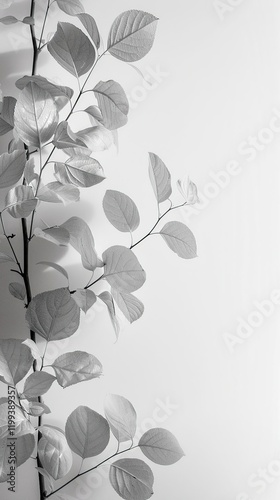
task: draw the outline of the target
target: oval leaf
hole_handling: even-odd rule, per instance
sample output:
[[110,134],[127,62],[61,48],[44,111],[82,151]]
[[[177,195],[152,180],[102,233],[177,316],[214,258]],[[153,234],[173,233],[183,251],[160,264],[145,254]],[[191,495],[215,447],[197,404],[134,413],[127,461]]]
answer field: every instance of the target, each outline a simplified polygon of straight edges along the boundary
[[67,14],[72,16],[83,13],[84,12],[84,8],[80,1],[78,0],[56,0],[58,5],[61,10]]
[[58,113],[57,108],[53,99],[49,93],[41,88],[36,83],[31,81],[25,86],[20,95],[15,108],[15,129],[21,140],[29,146],[34,146],[35,148],[39,148],[44,144],[50,140],[54,133],[58,122]]
[[109,248],[104,252],[102,258],[105,264],[104,272],[104,276],[112,287],[124,292],[132,292],[140,288],[144,283],[146,279],[146,275],[137,258],[131,250],[125,247],[116,245]]
[[9,153],[5,153],[0,156],[0,188],[4,188],[9,187],[15,184],[21,177],[23,173],[26,161],[26,155],[24,150],[16,150],[10,154]]
[[171,250],[175,252],[178,256],[182,258],[187,259],[195,258],[197,255],[197,250],[195,238],[193,234],[189,228],[184,224],[180,222],[176,221],[170,221],[161,229],[160,233],[163,238]]
[[85,406],[80,406],[72,412],[67,420],[65,430],[66,438],[71,449],[83,459],[99,455],[107,447],[110,437],[110,429],[107,420],[102,416],[93,410]]
[[75,293],[73,294],[73,298],[77,304],[83,311],[85,313],[93,306],[96,301],[96,296],[94,292],[88,289],[77,289]]
[[82,13],[77,15],[77,16],[80,20],[87,31],[94,44],[97,50],[100,46],[100,36],[98,28],[96,23],[93,17],[89,14],[86,13]]
[[[16,467],[20,466],[28,460],[32,454],[35,446],[35,439],[33,434],[25,434],[17,437],[15,441],[15,445]],[[9,445],[11,441],[10,442],[7,437],[0,439],[0,483],[5,481],[9,478],[8,474],[10,474],[11,470],[11,466],[14,466],[15,464],[11,455],[11,449]]]
[[14,24],[18,22],[19,22],[19,20],[13,16],[6,16],[1,18],[0,19],[0,23],[4,24],[5,25],[9,25]]
[[29,325],[30,329],[36,332],[48,341],[66,338],[74,334],[79,325],[80,310],[67,288],[61,288],[49,291],[38,294],[33,298],[28,307],[26,314],[26,319]]
[[170,465],[175,463],[179,460],[185,455],[177,440],[173,434],[169,431],[165,429],[159,428],[153,428],[144,433],[139,442],[139,446],[144,455],[152,461],[160,465]]
[[102,366],[99,360],[94,356],[86,352],[80,351],[75,351],[73,352],[63,354],[56,359],[51,366],[55,371],[58,383],[64,388],[80,382],[100,377],[102,373]]
[[149,52],[153,44],[158,20],[155,16],[145,12],[137,10],[129,10],[119,15],[114,22],[110,30],[108,38],[107,49],[114,57],[126,62],[133,62],[141,59]]
[[31,367],[33,362],[33,358],[31,354],[30,350],[27,346],[23,345],[21,340],[17,339],[0,339],[0,375],[4,377],[6,383],[12,385],[16,385],[19,381],[23,379],[28,372]]
[[118,191],[111,190],[107,190],[104,197],[103,202],[103,208],[106,216],[113,226],[120,231],[125,232],[131,232],[135,230],[139,226],[140,220],[139,213],[137,208],[135,204],[131,198],[125,194]]
[[34,235],[48,240],[55,244],[63,246],[67,245],[70,241],[70,237],[69,232],[65,229],[61,227],[53,227],[42,230],[40,228],[36,228],[34,231]]
[[89,127],[80,131],[76,135],[91,151],[95,152],[104,151],[110,148],[114,142],[113,137],[113,133],[101,124],[99,126]]
[[22,283],[14,282],[9,284],[9,290],[11,294],[12,295],[16,298],[20,300],[24,300],[26,296],[26,291],[25,287]]
[[17,218],[26,218],[35,210],[38,203],[38,199],[34,195],[32,187],[23,185],[21,185],[11,189],[7,194],[5,201],[7,211],[12,217]]
[[137,416],[134,408],[130,402],[125,398],[121,396],[112,394],[106,397],[104,407],[105,411],[105,415],[109,423],[112,432],[118,441],[119,443],[131,440],[133,440],[136,430],[136,420]]
[[23,390],[24,397],[27,399],[40,396],[46,393],[57,378],[52,375],[43,371],[37,371],[33,373],[26,379]]
[[120,326],[116,315],[114,302],[112,296],[108,291],[105,291],[98,295],[98,297],[106,304],[110,317],[111,321],[115,331],[116,337],[117,340],[119,336]]
[[56,33],[50,41],[47,46],[49,52],[62,67],[74,76],[78,78],[88,72],[92,67],[96,58],[96,53],[92,44],[86,35],[77,27],[71,24],[63,22],[64,23],[58,23]]
[[172,192],[171,183],[171,177],[170,173],[167,168],[163,162],[158,156],[153,153],[149,153],[149,161],[150,159],[149,168],[149,172],[151,183],[157,199],[158,203],[161,203],[169,198]]
[[60,226],[61,227],[67,230],[70,236],[70,243],[80,254],[82,259],[82,263],[86,270],[87,269],[93,271],[95,270],[98,264],[98,260],[95,248],[94,240],[91,231],[89,227],[84,220],[78,217],[72,217]]
[[110,130],[114,130],[123,126],[127,123],[127,116],[129,109],[129,105],[128,100],[124,91],[120,84],[112,80],[110,80],[105,82],[101,81],[94,87],[93,91],[96,98],[103,117],[103,122],[104,126]]
[[59,85],[48,80],[44,77],[37,75],[31,76],[25,76],[17,80],[16,84],[17,88],[21,90],[31,81],[35,82],[38,86],[49,93],[55,101],[56,104],[59,110],[63,108],[70,100],[74,94],[73,90],[69,87]]
[[105,179],[103,169],[98,161],[92,158],[85,155],[82,155],[70,158],[66,163],[56,163],[54,170],[56,178],[61,182],[65,184],[71,184],[78,187],[90,187],[97,184],[101,182]]
[[44,415],[42,414],[47,414],[51,413],[51,411],[49,407],[45,404],[40,402],[34,401],[30,401],[28,404],[28,412],[31,416],[38,417]]
[[132,323],[140,318],[143,314],[144,310],[144,306],[142,302],[138,298],[131,294],[127,293],[119,292],[118,290],[112,289],[112,294],[115,301],[122,312],[131,324]]
[[65,437],[63,433],[54,428],[44,427],[44,431],[41,427],[42,436],[39,441],[38,446],[38,452],[42,467],[55,479],[63,478],[69,471],[72,465],[72,454]]
[[109,479],[112,486],[119,496],[126,500],[147,500],[152,496],[154,479],[152,471],[146,463],[138,459],[121,459],[110,465]]
[[[33,434],[35,433],[35,429],[31,423],[27,420],[21,409],[17,405],[13,409],[14,412],[13,417],[13,421],[14,425],[12,430],[13,434],[13,437],[17,437],[25,435],[30,433]],[[8,403],[0,405],[0,439],[12,436],[10,435],[11,429],[9,428],[7,416],[8,414]]]

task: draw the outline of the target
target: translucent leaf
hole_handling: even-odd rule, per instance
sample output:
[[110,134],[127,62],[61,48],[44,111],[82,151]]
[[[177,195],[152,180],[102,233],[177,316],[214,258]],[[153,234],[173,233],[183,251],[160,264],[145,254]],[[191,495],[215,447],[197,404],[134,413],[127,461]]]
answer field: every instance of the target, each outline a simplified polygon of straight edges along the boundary
[[120,328],[118,320],[116,316],[115,307],[114,302],[112,296],[108,291],[105,291],[98,295],[98,297],[106,304],[110,317],[111,321],[115,331],[116,337],[118,340],[120,329]]
[[61,227],[67,230],[70,235],[70,243],[80,254],[82,259],[82,263],[85,268],[89,270],[94,271],[98,265],[98,260],[95,248],[94,240],[91,231],[89,227],[85,221],[78,217],[72,217],[59,227]]
[[15,262],[14,258],[7,255],[2,252],[0,252],[0,264],[2,263],[11,262]]
[[149,153],[149,161],[150,159],[149,168],[149,172],[151,183],[157,199],[158,203],[160,203],[168,199],[172,193],[171,182],[171,177],[170,173],[167,168],[163,162],[158,156],[153,153]]
[[67,441],[71,449],[83,459],[96,456],[103,452],[107,446],[110,438],[110,429],[107,420],[102,416],[93,410],[85,406],[78,406],[69,416],[66,423],[65,432]]
[[94,292],[88,289],[77,289],[75,293],[73,294],[73,298],[77,304],[85,313],[93,306],[96,301],[96,296]]
[[45,186],[48,189],[60,198],[64,204],[66,204],[79,201],[80,197],[80,193],[78,188],[72,185],[65,185],[60,182],[56,181],[49,183]]
[[0,339],[0,375],[3,376],[6,383],[12,385],[16,385],[19,381],[23,379],[28,372],[31,367],[33,362],[33,358],[31,354],[30,350],[27,346],[23,345],[21,340],[17,339]]
[[41,357],[40,351],[39,351],[38,347],[34,341],[30,339],[27,339],[21,343],[25,345],[30,349],[32,357],[36,360],[40,359]]
[[84,8],[80,1],[81,0],[56,0],[58,5],[61,10],[67,14],[72,16],[80,14],[84,12]]
[[113,135],[111,131],[106,128],[101,124],[100,125],[92,127],[87,128],[77,132],[77,136],[91,151],[95,152],[104,151],[110,148],[113,144]]
[[186,259],[195,258],[197,255],[197,251],[196,242],[193,234],[189,228],[184,224],[180,222],[176,221],[170,221],[164,225],[160,232],[161,235],[171,250],[175,252],[179,257]]
[[53,143],[58,149],[64,149],[76,147],[82,148],[82,150],[87,150],[87,146],[85,144],[71,129],[67,121],[62,121],[58,126],[55,132]]
[[77,27],[71,24],[63,22],[64,23],[58,23],[56,33],[50,41],[47,46],[49,52],[61,66],[75,77],[79,77],[87,73],[92,67],[96,59],[96,53],[92,44],[86,35]]
[[80,20],[87,31],[90,37],[94,43],[97,50],[100,46],[100,37],[98,28],[96,23],[93,17],[89,14],[85,13],[82,13],[77,15],[77,16]]
[[9,25],[14,24],[18,22],[19,22],[19,20],[13,16],[6,16],[1,18],[0,19],[0,23],[4,24],[5,25]]
[[142,302],[138,298],[131,294],[127,293],[119,292],[118,290],[112,289],[112,294],[115,301],[118,306],[124,315],[130,323],[132,323],[140,318],[143,314],[144,310],[144,306]]
[[106,397],[104,407],[105,411],[105,415],[109,423],[112,432],[118,441],[119,443],[127,441],[132,440],[135,434],[136,430],[136,420],[137,416],[134,408],[130,402],[125,398],[121,396],[112,394]]
[[26,156],[25,151],[20,150],[16,150],[11,153],[5,153],[0,156],[0,188],[4,188],[9,187],[17,183],[21,177],[23,173],[26,161]]
[[38,203],[38,199],[34,195],[32,187],[24,185],[20,185],[13,188],[7,193],[5,200],[6,208],[8,212],[12,217],[17,218],[26,218],[35,210]]
[[33,180],[38,181],[39,176],[35,172],[35,163],[34,158],[30,158],[26,163],[23,174],[26,182],[27,184],[31,184]]
[[20,300],[24,300],[26,296],[26,290],[24,284],[16,282],[14,282],[9,284],[9,290],[11,294],[11,295]]
[[28,404],[28,412],[31,416],[38,417],[43,415],[44,414],[50,414],[51,412],[50,408],[45,404],[40,402],[32,401],[31,400]]
[[21,92],[15,107],[15,129],[21,140],[29,146],[33,146],[39,148],[44,144],[50,140],[54,133],[58,122],[58,113],[57,108],[53,99],[49,93],[41,88],[36,83],[31,81],[24,88]]
[[44,265],[52,268],[56,270],[62,274],[68,281],[69,279],[68,274],[66,270],[61,266],[55,263],[50,262],[46,261],[42,261],[37,263],[38,264]]
[[128,100],[124,91],[120,84],[119,84],[113,80],[110,80],[105,82],[101,81],[94,87],[93,91],[96,98],[103,117],[103,122],[104,126],[110,130],[113,130],[123,126],[127,123],[127,116],[129,109],[129,105]]
[[103,124],[103,118],[100,109],[99,110],[98,106],[92,105],[90,106],[84,110],[91,118],[91,121],[92,125],[98,126],[98,122],[99,123]]
[[52,375],[43,371],[36,371],[29,376],[25,381],[23,391],[24,397],[27,399],[40,396],[46,393],[57,378]]
[[120,231],[125,232],[133,232],[139,226],[140,220],[139,213],[137,208],[135,204],[131,198],[125,194],[118,191],[111,190],[107,190],[103,199],[103,208],[106,216],[110,222],[114,227]]
[[152,461],[160,465],[170,465],[175,463],[183,457],[184,453],[177,440],[173,434],[169,431],[165,429],[159,428],[153,428],[144,433],[139,442],[139,446],[144,455]]
[[136,10],[129,10],[119,15],[114,22],[110,30],[107,44],[107,48],[111,55],[125,62],[133,62],[141,59],[149,52],[153,44],[158,20],[155,16],[145,12]]
[[74,94],[73,90],[69,87],[56,84],[43,77],[38,75],[32,76],[25,76],[16,81],[16,86],[21,90],[30,82],[34,82],[41,88],[49,93],[55,101],[57,105],[59,110],[63,108],[70,100]]
[[144,283],[146,279],[146,275],[137,258],[131,250],[123,246],[116,245],[109,248],[104,252],[102,258],[105,264],[104,272],[104,276],[113,288],[115,288],[120,291],[127,292],[132,292],[140,288]]
[[177,182],[178,189],[185,200],[189,205],[195,204],[195,203],[199,202],[199,200],[197,190],[197,186],[191,181],[189,177],[187,177],[183,179],[179,179]]
[[53,362],[52,367],[55,371],[58,383],[64,388],[78,383],[84,381],[100,377],[102,373],[102,366],[99,360],[93,355],[83,351],[76,351],[72,352],[66,353],[60,356]]
[[64,246],[68,244],[70,241],[70,237],[69,232],[65,229],[61,227],[53,227],[42,230],[40,228],[36,228],[34,231],[35,236],[43,238],[48,240],[55,244]]
[[30,329],[36,332],[48,341],[55,340],[59,340],[73,335],[79,326],[80,310],[66,287],[57,289],[41,293],[35,296],[30,303],[27,309],[26,315],[26,319],[29,325]]
[[126,500],[147,500],[152,496],[154,479],[152,471],[146,463],[138,459],[120,459],[110,465],[109,479],[112,486],[119,496]]
[[63,477],[70,471],[72,464],[72,454],[65,437],[64,434],[56,429],[44,426],[44,429],[40,428],[42,435],[38,444],[38,453],[42,466],[55,480]]
[[0,439],[8,437],[17,437],[22,436],[26,434],[32,433],[33,434],[35,430],[31,423],[26,419],[21,409],[19,409],[17,405],[13,409],[14,412],[13,417],[13,425],[11,428],[8,424],[8,420],[7,418],[8,412],[8,403],[0,405]]
[[98,161],[85,155],[80,156],[72,157],[65,163],[56,162],[54,170],[57,180],[65,184],[71,184],[78,187],[90,187],[97,184],[101,182],[105,179],[104,173],[102,168]]
[[63,201],[61,197],[53,190],[47,185],[44,185],[41,180],[40,185],[40,187],[37,193],[37,198],[41,201],[48,203],[63,203]]

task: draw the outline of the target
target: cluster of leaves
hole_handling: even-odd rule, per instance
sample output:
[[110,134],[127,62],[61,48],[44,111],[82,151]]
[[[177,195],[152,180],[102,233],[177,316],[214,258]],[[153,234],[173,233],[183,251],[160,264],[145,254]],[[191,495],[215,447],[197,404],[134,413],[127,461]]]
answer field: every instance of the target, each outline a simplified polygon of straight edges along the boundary
[[[12,132],[14,137],[9,143],[8,152],[0,155],[0,189],[8,188],[0,220],[10,251],[0,253],[0,263],[11,262],[22,280],[10,283],[9,290],[14,297],[25,302],[26,318],[33,340],[6,339],[0,342],[0,381],[15,388],[16,404],[17,466],[22,465],[37,448],[38,470],[50,484],[49,496],[54,493],[52,480],[66,476],[72,464],[72,450],[83,459],[99,455],[107,447],[111,431],[119,443],[116,455],[128,450],[119,451],[120,442],[133,441],[136,427],[136,414],[132,404],[120,396],[110,396],[105,403],[105,418],[88,407],[78,407],[68,418],[65,431],[41,423],[41,416],[51,411],[42,401],[41,396],[47,392],[55,381],[64,388],[77,383],[99,377],[103,371],[100,361],[91,354],[81,351],[65,353],[54,360],[51,366],[53,374],[45,370],[44,359],[48,343],[70,337],[78,330],[81,309],[85,314],[99,300],[106,304],[117,336],[119,332],[116,307],[121,311],[130,323],[140,318],[145,306],[134,294],[145,282],[146,274],[132,249],[150,235],[159,234],[171,250],[184,259],[194,258],[196,254],[195,237],[187,226],[177,221],[169,221],[157,232],[156,227],[167,214],[176,208],[170,200],[172,192],[170,173],[163,161],[154,153],[149,153],[149,173],[158,208],[158,217],[151,230],[138,241],[133,242],[133,232],[140,226],[140,215],[134,201],[124,193],[113,190],[106,190],[103,200],[103,208],[108,221],[119,231],[131,234],[131,247],[116,245],[107,248],[100,257],[96,252],[94,238],[90,228],[84,220],[75,216],[58,225],[42,229],[34,226],[39,205],[47,203],[67,203],[79,200],[80,189],[92,187],[104,181],[105,177],[102,165],[91,155],[109,148],[117,141],[117,130],[126,124],[129,106],[125,92],[119,83],[112,80],[101,81],[92,88],[85,88],[98,61],[106,53],[122,61],[132,63],[144,57],[153,45],[157,20],[156,16],[137,10],[130,10],[119,15],[113,23],[109,33],[106,49],[100,55],[101,37],[94,18],[85,12],[80,0],[56,0],[57,8],[78,19],[83,30],[71,23],[59,22],[55,33],[48,43],[43,37],[50,4],[48,0],[45,18],[39,40],[36,36],[36,24],[31,7],[30,16],[20,21],[30,25],[34,51],[32,76],[25,75],[16,82],[19,97],[5,96],[1,104],[0,123],[0,135]],[[32,297],[28,271],[29,246],[34,238],[43,238],[58,245],[70,245],[80,254],[82,266],[92,274],[92,278],[83,288],[71,290],[67,271],[57,263],[44,261],[38,263],[55,269],[67,279],[67,287],[42,292]],[[130,500],[144,500],[152,496],[153,474],[148,465],[137,459],[121,459],[111,465],[109,476],[112,486],[121,497]],[[147,457],[156,463],[165,465],[176,462],[183,454],[176,440],[169,432],[162,429],[154,429],[144,434],[137,445]],[[35,74],[37,57],[44,48],[68,72],[78,80],[77,96],[72,88],[55,83],[43,76]],[[0,404],[0,483],[7,480],[7,400],[3,397]],[[14,248],[11,235],[6,232],[5,215],[21,220],[24,240],[24,256],[22,264]],[[185,198],[181,206],[197,202],[196,186],[188,180],[185,187],[180,181],[178,186]],[[74,111],[84,113],[92,126],[75,132],[69,124]],[[92,94],[93,104],[85,109],[76,109],[87,91]],[[101,279],[107,282],[107,289],[97,295],[91,288]],[[44,355],[40,352],[34,341],[37,334],[45,340]],[[4,24],[19,22],[14,16],[6,16],[0,20]],[[170,202],[169,208],[161,213],[161,207],[164,202]],[[44,173],[54,178],[51,182],[44,182]],[[39,425],[32,425],[33,418],[39,418]],[[16,385],[24,382],[21,393]],[[70,111],[65,114],[65,107],[70,105]]]

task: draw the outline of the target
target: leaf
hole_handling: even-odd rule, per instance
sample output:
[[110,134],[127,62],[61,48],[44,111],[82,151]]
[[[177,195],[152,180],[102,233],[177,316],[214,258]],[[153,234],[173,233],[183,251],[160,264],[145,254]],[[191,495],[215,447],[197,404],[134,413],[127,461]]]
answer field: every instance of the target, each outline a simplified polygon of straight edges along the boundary
[[26,319],[29,325],[30,329],[36,332],[48,341],[64,339],[74,334],[79,325],[80,311],[76,303],[71,296],[70,292],[66,287],[57,289],[41,293],[35,296],[30,303],[27,309],[26,315]]
[[98,264],[98,260],[95,248],[94,240],[91,231],[89,227],[84,220],[78,217],[72,217],[60,226],[61,227],[67,230],[70,235],[70,243],[80,254],[82,259],[82,263],[85,269],[93,271],[95,270]]
[[109,423],[112,432],[118,441],[119,443],[131,440],[133,440],[136,430],[136,420],[137,416],[134,408],[130,402],[125,398],[121,396],[112,394],[106,397],[104,409],[105,409],[105,415]]
[[103,117],[103,122],[104,126],[110,130],[114,130],[125,125],[127,122],[127,116],[129,109],[129,105],[128,100],[124,91],[120,84],[119,84],[113,80],[110,80],[105,82],[101,81],[94,87],[93,91],[96,98]]
[[2,252],[0,252],[0,264],[8,262],[15,262],[14,258],[11,257],[7,255]]
[[7,193],[5,200],[6,208],[8,212],[12,217],[17,218],[25,218],[29,216],[36,208],[38,203],[38,199],[34,195],[32,187],[24,185],[20,185],[13,188]]
[[64,149],[76,147],[82,148],[82,150],[87,150],[87,147],[83,141],[79,139],[77,135],[71,129],[67,121],[62,121],[58,125],[54,135],[53,144],[59,149]]
[[77,289],[75,293],[73,294],[73,298],[77,304],[85,313],[93,306],[96,301],[96,296],[94,292],[88,289]]
[[157,199],[158,203],[160,203],[168,199],[172,193],[171,182],[171,177],[170,173],[167,168],[163,162],[158,156],[153,153],[149,153],[149,161],[150,159],[149,168],[149,172],[151,183]]
[[34,434],[28,433],[21,436],[18,436],[16,440],[16,453],[17,467],[18,467],[24,463],[29,459],[33,452],[35,445],[35,441]]
[[0,23],[4,24],[5,25],[9,25],[14,24],[18,22],[19,22],[19,20],[13,16],[6,16],[1,18],[0,19]]
[[25,151],[24,144],[20,139],[12,139],[9,143],[8,148],[8,152],[11,153],[15,151],[16,150],[20,150]]
[[4,377],[4,381],[8,384],[12,385],[16,385],[19,381],[23,379],[28,372],[32,365],[33,359],[30,350],[27,346],[23,345],[21,340],[17,339],[0,339],[0,375]]
[[11,436],[11,432],[13,432],[13,438],[25,435],[30,433],[34,434],[35,430],[31,423],[26,419],[22,411],[15,405],[13,409],[13,427],[9,428],[7,416],[8,414],[8,403],[0,405],[0,439],[7,438],[5,437]]
[[38,453],[42,466],[55,480],[63,477],[70,471],[72,464],[72,454],[65,437],[63,433],[54,428],[44,426],[44,430],[41,426],[40,430],[42,434],[38,444]]
[[152,496],[154,479],[152,471],[146,463],[138,459],[121,459],[111,464],[109,474],[109,479],[112,486],[119,496],[126,500],[147,500]]
[[48,203],[63,203],[63,201],[61,197],[47,185],[44,185],[41,180],[39,189],[37,193],[37,198],[41,201]]
[[23,390],[24,397],[27,399],[40,396],[46,393],[57,378],[52,375],[43,371],[37,371],[33,373],[26,379]]
[[132,323],[140,318],[143,314],[144,310],[144,306],[142,302],[138,298],[131,294],[127,293],[119,292],[118,290],[112,289],[112,294],[115,301],[122,312],[131,324]]
[[107,446],[110,438],[110,429],[107,420],[99,414],[86,406],[78,406],[69,416],[66,422],[65,432],[67,441],[71,449],[83,459],[96,456],[103,452]]
[[[35,445],[35,439],[33,434],[26,434],[21,436],[20,436],[15,439],[15,446],[14,455],[11,453],[13,441],[8,440],[8,437],[0,439],[0,483],[8,480],[11,471],[11,467],[14,466],[19,467],[29,459],[34,449]],[[16,457],[16,464],[14,461],[14,457]]]
[[117,340],[119,336],[120,328],[118,320],[116,316],[114,302],[112,296],[108,291],[105,291],[98,295],[98,297],[106,304],[110,317],[111,321],[115,331],[116,337]]
[[197,252],[196,242],[193,234],[189,228],[184,224],[175,220],[170,222],[166,223],[160,232],[161,235],[171,250],[175,252],[179,257],[186,259],[195,258],[197,255],[196,250]]
[[34,180],[37,182],[39,178],[38,174],[35,173],[35,163],[34,158],[31,158],[26,162],[23,175],[27,184],[31,184]]
[[21,92],[15,107],[15,129],[21,140],[29,146],[33,146],[37,148],[41,148],[41,146],[50,140],[54,133],[58,122],[58,113],[57,108],[53,99],[49,93],[41,88],[36,83],[31,81],[24,88]]
[[32,401],[31,400],[28,404],[28,412],[31,416],[38,417],[43,415],[44,414],[50,414],[51,412],[50,408],[45,404],[40,402]]
[[188,205],[191,205],[199,202],[198,194],[197,190],[197,186],[190,179],[188,175],[185,179],[180,179],[177,181],[177,185],[178,189]]
[[0,136],[5,134],[13,129],[14,125],[14,112],[16,103],[16,99],[15,98],[10,96],[6,96],[3,100],[1,113],[0,120]]
[[63,163],[57,162],[55,165],[54,172],[57,179],[61,182],[65,184],[70,184],[79,187],[90,187],[97,184],[101,182],[105,179],[103,169],[97,160],[94,159],[85,155],[79,155],[81,156],[71,157],[67,162]]
[[77,16],[82,23],[85,28],[86,29],[96,48],[97,50],[100,46],[100,36],[98,28],[96,23],[93,17],[89,14],[85,13],[82,13],[77,15]]
[[37,263],[38,264],[45,265],[54,269],[61,273],[68,281],[69,279],[69,277],[67,271],[61,266],[55,263],[50,262],[46,261],[42,261]]
[[78,383],[84,381],[100,377],[102,373],[102,366],[99,360],[94,356],[83,351],[75,351],[73,352],[63,354],[56,359],[51,366],[55,371],[58,383],[64,388]]
[[48,240],[55,244],[63,246],[67,245],[70,241],[70,236],[68,231],[61,227],[56,226],[42,230],[38,228],[34,229],[34,233],[36,237],[40,237]]
[[72,185],[65,185],[60,182],[56,181],[54,182],[48,183],[45,187],[60,198],[64,204],[66,204],[79,201],[80,197],[80,193],[78,188]]
[[91,151],[95,152],[104,151],[108,149],[112,146],[113,142],[113,135],[111,131],[106,128],[101,124],[98,126],[90,127],[79,131],[76,135]]
[[64,23],[58,23],[56,32],[50,41],[47,46],[49,52],[62,67],[77,78],[87,73],[92,67],[96,59],[96,52],[92,44],[86,35],[77,27],[71,24],[63,22]]
[[153,428],[144,433],[139,442],[139,447],[146,457],[157,464],[162,465],[170,465],[175,463],[179,460],[185,455],[177,440],[173,434],[169,431],[165,429],[159,428]]
[[56,0],[58,5],[61,10],[67,14],[72,16],[84,13],[84,8],[80,1],[78,0]]
[[139,225],[140,221],[139,213],[137,208],[135,204],[131,198],[125,194],[118,191],[111,190],[107,190],[103,199],[103,207],[106,217],[115,228],[122,232],[131,232],[137,229]]
[[26,16],[26,18],[25,16],[21,22],[28,25],[34,26],[35,24],[34,17],[28,16]]
[[48,92],[52,97],[55,101],[56,105],[57,105],[59,110],[63,108],[70,100],[74,94],[73,90],[69,87],[56,84],[43,77],[38,75],[32,76],[25,76],[16,81],[16,86],[21,90],[30,82],[34,82],[42,89]]
[[26,291],[25,287],[22,283],[14,282],[9,284],[9,290],[11,294],[11,295],[20,300],[24,300],[26,296]]
[[100,109],[99,110],[98,106],[92,105],[90,106],[84,110],[91,118],[91,124],[94,126],[98,126],[98,122],[99,123],[103,124],[103,118]]
[[126,62],[134,62],[144,57],[150,50],[153,44],[156,30],[156,26],[158,19],[154,16],[146,12],[135,10],[128,10],[117,17],[112,26],[109,33],[107,45],[107,50],[116,58]]
[[10,154],[9,153],[5,153],[0,156],[0,188],[4,188],[9,187],[17,183],[21,177],[23,173],[26,161],[26,156],[25,151],[20,150],[16,150]]
[[39,350],[36,344],[33,340],[29,339],[27,339],[21,343],[25,345],[30,349],[32,357],[36,360],[40,359],[41,357],[40,351]]
[[109,248],[104,252],[102,258],[105,264],[104,273],[104,277],[112,287],[124,292],[132,292],[140,288],[144,283],[146,279],[146,275],[137,258],[131,250],[123,246],[116,245]]

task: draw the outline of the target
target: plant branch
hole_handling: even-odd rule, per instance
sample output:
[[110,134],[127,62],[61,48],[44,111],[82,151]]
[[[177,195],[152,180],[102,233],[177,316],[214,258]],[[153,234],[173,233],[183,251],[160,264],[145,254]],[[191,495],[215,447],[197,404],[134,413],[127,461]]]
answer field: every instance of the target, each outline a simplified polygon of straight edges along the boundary
[[42,41],[46,24],[48,14],[50,6],[50,0],[48,0],[47,6],[43,22],[40,38],[38,48],[39,53],[42,49],[44,45],[46,45],[47,44],[42,45]]
[[10,240],[11,240],[11,236],[8,236],[6,233],[2,215],[1,211],[0,214],[0,218],[1,224],[3,231],[4,236],[5,236],[7,241],[9,245],[15,260],[17,265],[19,269],[19,273],[22,277],[23,275],[23,271],[20,263],[18,260],[16,253]]
[[95,466],[81,473],[79,473],[63,485],[49,494],[44,496],[44,498],[48,498],[50,497],[71,483],[75,480],[83,475],[96,469],[113,458],[117,456],[127,452],[138,447],[138,445],[135,445],[135,446],[127,448],[127,449],[120,451],[118,451],[113,454]]

